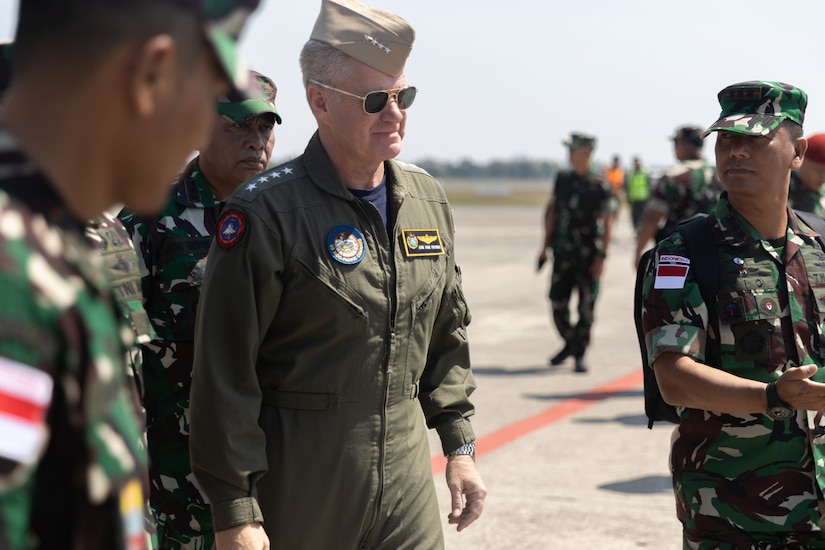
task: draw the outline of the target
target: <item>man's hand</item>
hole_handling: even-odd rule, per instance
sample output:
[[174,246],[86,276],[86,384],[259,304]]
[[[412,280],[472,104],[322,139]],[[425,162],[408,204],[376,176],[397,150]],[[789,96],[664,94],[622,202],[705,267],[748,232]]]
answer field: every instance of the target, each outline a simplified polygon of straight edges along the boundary
[[537,261],[537,271],[541,271],[541,270],[545,264],[548,258],[548,256],[547,249],[543,249],[539,255]]
[[818,370],[817,366],[812,364],[787,368],[777,380],[777,391],[780,398],[797,410],[825,410],[825,384],[809,380]]
[[270,550],[270,545],[269,540],[261,524],[259,523],[250,523],[215,532],[216,546],[216,550]]
[[448,524],[457,524],[457,531],[461,531],[472,523],[481,515],[487,491],[472,457],[468,455],[449,456],[446,471],[447,484],[451,494],[451,504],[452,510],[448,517]]

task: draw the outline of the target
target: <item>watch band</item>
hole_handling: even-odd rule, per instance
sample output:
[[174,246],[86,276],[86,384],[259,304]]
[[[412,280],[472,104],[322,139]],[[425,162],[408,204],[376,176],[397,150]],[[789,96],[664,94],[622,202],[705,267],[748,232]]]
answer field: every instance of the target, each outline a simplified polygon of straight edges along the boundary
[[447,457],[451,456],[462,455],[469,455],[475,459],[475,440],[464,444],[446,455]]
[[767,408],[769,409],[777,407],[783,407],[787,408],[792,409],[792,407],[781,399],[778,394],[777,381],[773,380],[767,384],[766,390],[767,402]]

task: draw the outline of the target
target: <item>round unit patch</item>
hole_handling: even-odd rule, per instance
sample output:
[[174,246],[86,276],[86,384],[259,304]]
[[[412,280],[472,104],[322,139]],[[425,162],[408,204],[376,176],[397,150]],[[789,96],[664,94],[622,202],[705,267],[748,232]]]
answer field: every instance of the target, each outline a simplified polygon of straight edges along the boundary
[[352,265],[358,263],[364,258],[366,251],[366,243],[364,238],[359,230],[351,226],[343,225],[339,225],[332,229],[328,235],[327,240],[327,247],[330,254],[336,261],[346,265]]
[[237,244],[244,235],[246,228],[246,219],[242,212],[235,210],[231,210],[224,213],[219,220],[217,226],[216,240],[222,248],[230,248]]

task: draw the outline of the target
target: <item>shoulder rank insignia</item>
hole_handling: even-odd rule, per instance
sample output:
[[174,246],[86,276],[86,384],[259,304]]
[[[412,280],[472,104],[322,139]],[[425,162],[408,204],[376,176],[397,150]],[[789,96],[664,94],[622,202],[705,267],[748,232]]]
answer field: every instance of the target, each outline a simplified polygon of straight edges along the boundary
[[445,254],[440,234],[438,229],[403,229],[402,232],[406,257],[432,256]]

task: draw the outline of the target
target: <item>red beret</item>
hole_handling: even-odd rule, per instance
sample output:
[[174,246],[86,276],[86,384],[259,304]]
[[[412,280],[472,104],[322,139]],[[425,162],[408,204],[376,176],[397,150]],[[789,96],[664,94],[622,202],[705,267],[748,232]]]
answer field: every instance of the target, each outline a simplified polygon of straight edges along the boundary
[[820,164],[825,164],[825,133],[812,134],[807,138],[808,144],[808,148],[804,159]]

